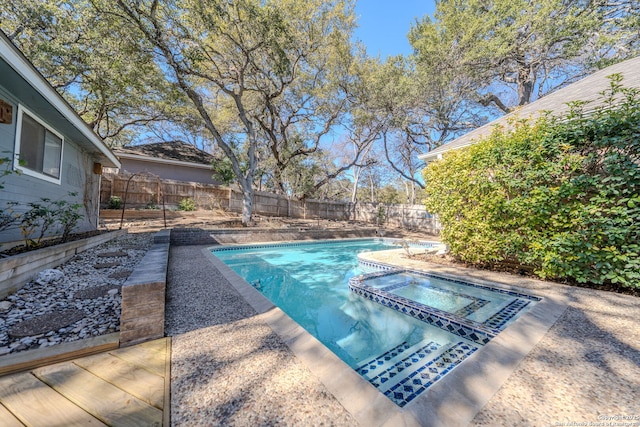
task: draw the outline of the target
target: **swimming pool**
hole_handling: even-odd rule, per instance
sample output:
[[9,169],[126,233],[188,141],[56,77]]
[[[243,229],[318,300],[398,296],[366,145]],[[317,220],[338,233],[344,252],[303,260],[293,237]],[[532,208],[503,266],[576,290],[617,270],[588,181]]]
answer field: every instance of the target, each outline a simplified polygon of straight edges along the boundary
[[426,275],[415,276],[412,272],[390,272],[366,274],[373,266],[362,267],[358,262],[358,253],[398,248],[391,239],[359,239],[354,240],[262,245],[249,245],[212,248],[213,254],[226,264],[383,393],[401,407],[407,404],[493,337],[529,305],[531,300],[501,324],[483,324],[489,318],[506,309],[513,300],[526,300],[525,296],[501,295],[486,287],[475,287]]

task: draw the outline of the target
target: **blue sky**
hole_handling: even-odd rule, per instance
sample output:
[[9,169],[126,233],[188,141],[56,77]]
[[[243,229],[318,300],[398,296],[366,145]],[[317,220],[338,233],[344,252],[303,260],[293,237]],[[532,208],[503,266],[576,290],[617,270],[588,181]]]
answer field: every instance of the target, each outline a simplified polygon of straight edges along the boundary
[[435,8],[435,0],[357,0],[356,9],[359,27],[355,32],[355,36],[365,44],[368,54],[372,56],[380,55],[383,60],[392,55],[405,54],[410,54],[412,50],[407,38],[410,27],[417,18],[432,14]]

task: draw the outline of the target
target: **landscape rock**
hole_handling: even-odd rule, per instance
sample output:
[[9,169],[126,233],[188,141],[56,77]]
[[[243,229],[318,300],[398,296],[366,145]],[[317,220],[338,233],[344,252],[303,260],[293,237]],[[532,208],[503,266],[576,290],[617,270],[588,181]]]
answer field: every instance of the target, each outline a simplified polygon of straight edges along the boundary
[[106,252],[97,254],[98,257],[103,257],[101,258],[110,257],[127,257],[129,256],[128,253],[121,251],[113,251],[111,252]]
[[[152,242],[152,233],[141,233],[132,235],[123,235],[83,252],[55,269],[45,270],[35,279],[13,294],[0,301],[0,356],[79,340],[85,338],[119,331],[121,307],[120,288],[145,254]],[[117,258],[117,262],[104,263],[105,259],[97,254],[118,252],[125,245],[136,246],[139,250],[131,251],[128,256]],[[107,267],[122,266],[121,274],[111,277],[115,272]],[[96,269],[94,265],[104,266],[104,269]],[[71,313],[83,313],[76,316]]]
[[9,301],[0,301],[0,313],[7,313],[12,307],[12,303]]
[[64,274],[62,271],[55,269],[47,269],[40,272],[36,277],[35,282],[41,285],[47,285],[52,284],[64,278]]

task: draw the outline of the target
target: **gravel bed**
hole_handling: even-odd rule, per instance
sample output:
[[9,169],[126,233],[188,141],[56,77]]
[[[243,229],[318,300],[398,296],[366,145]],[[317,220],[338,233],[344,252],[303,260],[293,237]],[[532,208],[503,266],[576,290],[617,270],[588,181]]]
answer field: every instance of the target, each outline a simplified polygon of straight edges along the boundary
[[[79,253],[70,260],[54,269],[43,270],[38,276],[15,293],[0,301],[0,356],[116,332],[120,329],[121,296],[120,289],[128,276],[146,253],[152,242],[152,233],[124,234],[123,235],[90,249]],[[110,266],[101,268],[107,262]]]

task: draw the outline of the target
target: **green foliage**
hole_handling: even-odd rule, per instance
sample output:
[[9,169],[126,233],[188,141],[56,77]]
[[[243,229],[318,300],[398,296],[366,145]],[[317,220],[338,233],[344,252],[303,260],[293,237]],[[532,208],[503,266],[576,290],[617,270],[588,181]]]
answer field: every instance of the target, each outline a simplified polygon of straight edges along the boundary
[[122,207],[122,201],[120,197],[118,196],[112,196],[109,198],[108,205],[108,209],[121,209]]
[[[487,1],[450,0],[436,2],[436,10],[432,17],[427,16],[412,26],[409,37],[418,59],[419,68],[427,70],[435,79],[439,76],[434,71],[447,75],[453,69],[458,76],[466,76],[470,85],[479,91],[477,95],[483,105],[494,104],[504,112],[514,105],[524,105],[561,84],[597,67],[606,66],[608,61],[618,61],[638,55],[639,38],[637,14],[630,12],[638,6],[636,1],[608,2],[587,2],[579,0],[499,0]],[[508,88],[518,93],[516,103],[501,94]]]
[[[74,228],[75,228],[82,217],[82,215],[78,212],[82,205],[78,203],[71,203],[64,200],[60,200],[54,203],[56,208],[55,212],[56,222],[60,224],[61,231],[60,235],[61,242],[66,242]],[[77,196],[77,193],[69,193],[69,195],[73,197]]]
[[392,185],[386,185],[380,189],[378,197],[379,202],[389,204],[399,204],[403,203],[404,195],[396,188]]
[[212,165],[213,173],[213,179],[214,179],[225,185],[230,185],[235,179],[235,175],[231,161],[226,157],[219,161],[214,161]]
[[638,91],[621,88],[619,76],[612,76],[610,90],[603,94],[609,107],[598,108],[590,115],[583,114],[583,103],[576,103],[567,117],[557,119],[545,116],[535,122],[523,121],[512,122],[508,133],[499,128],[489,137],[469,148],[448,153],[442,161],[431,163],[425,171],[427,210],[437,213],[444,227],[442,236],[454,255],[465,261],[482,264],[515,263],[530,268],[542,278],[569,279],[582,283],[616,283],[629,287],[640,287],[640,143],[637,132],[640,127],[640,111],[637,107]]
[[180,201],[178,205],[178,210],[185,211],[195,211],[197,208],[196,204],[194,200],[190,198],[185,198],[181,200]]
[[100,6],[97,1],[69,0],[50,2],[23,0],[0,0],[0,25],[4,31],[38,69],[65,98],[98,135],[105,139],[108,145],[114,146],[129,142],[136,136],[149,132],[149,126],[167,120],[169,116],[176,113],[182,103],[173,90],[162,78],[162,70],[153,62],[151,52],[140,49],[129,39],[130,31],[120,23],[115,15],[98,15],[95,9]]
[[49,229],[55,223],[55,211],[54,202],[48,198],[42,198],[37,202],[32,202],[26,203],[29,209],[21,216],[20,227],[25,243],[28,248],[36,248],[41,246],[43,238]]
[[377,225],[383,225],[385,222],[387,217],[386,210],[385,206],[379,206],[378,208],[376,220],[377,220]]
[[[70,234],[82,217],[83,216],[77,212],[83,205],[75,203],[71,203],[65,200],[54,201],[48,198],[41,198],[39,201],[26,203],[28,210],[19,216],[20,222],[20,228],[25,241],[25,245],[29,248],[36,248],[41,246],[43,239],[51,228],[57,223],[60,227],[60,240],[63,242],[67,241]],[[69,193],[73,198],[78,193]]]

